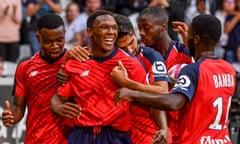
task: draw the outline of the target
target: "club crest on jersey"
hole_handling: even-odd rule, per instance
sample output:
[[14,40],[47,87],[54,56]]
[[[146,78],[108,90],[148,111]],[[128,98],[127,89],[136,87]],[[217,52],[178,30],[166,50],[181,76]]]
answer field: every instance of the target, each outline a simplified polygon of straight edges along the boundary
[[32,77],[36,76],[38,73],[38,71],[32,71],[29,76]]
[[165,64],[161,61],[158,61],[154,62],[152,66],[152,70],[154,74],[166,74],[167,72],[167,70]]
[[189,90],[187,88],[190,86],[191,82],[188,76],[186,75],[182,75],[178,78],[177,82],[174,86],[174,88],[180,88],[184,90]]
[[82,77],[88,76],[89,72],[89,70],[85,70],[87,71],[83,71],[80,75]]

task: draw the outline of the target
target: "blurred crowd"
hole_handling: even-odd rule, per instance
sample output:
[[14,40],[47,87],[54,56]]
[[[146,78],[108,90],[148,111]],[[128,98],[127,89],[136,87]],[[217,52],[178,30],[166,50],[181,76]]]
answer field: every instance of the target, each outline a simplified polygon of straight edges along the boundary
[[[210,14],[214,15],[220,19],[222,24],[222,37],[216,49],[216,53],[219,58],[223,58],[234,65],[235,69],[240,73],[240,56],[238,56],[240,51],[240,28],[240,0],[1,0],[0,3],[0,56],[4,61],[17,62],[21,61],[19,58],[21,44],[28,44],[30,47],[30,55],[35,54],[40,48],[40,46],[35,35],[36,29],[36,23],[39,17],[47,13],[56,13],[61,15],[65,23],[66,29],[66,48],[71,48],[75,45],[82,45],[80,46],[90,45],[89,40],[86,34],[86,21],[89,14],[98,9],[105,9],[128,16],[131,20],[135,27],[137,32],[138,32],[136,21],[139,12],[145,7],[155,5],[161,5],[166,8],[169,14],[169,33],[172,39],[177,41],[181,41],[181,37],[176,33],[172,31],[173,27],[171,23],[174,21],[183,21],[189,24],[192,18],[200,14]],[[140,38],[138,34],[139,42]]]
[[166,8],[169,14],[169,33],[172,38],[177,41],[182,41],[178,34],[172,31],[172,21],[183,21],[189,24],[192,18],[200,14],[210,14],[214,15],[220,19],[222,23],[222,37],[216,50],[216,54],[221,58],[225,59],[231,63],[234,63],[238,61],[237,55],[237,51],[240,41],[240,36],[239,31],[240,27],[239,23],[240,17],[240,0],[117,0],[119,1],[113,0],[2,0],[0,3],[0,17],[1,21],[0,26],[0,55],[5,61],[17,62],[19,55],[19,44],[29,44],[31,49],[31,56],[38,51],[40,47],[35,35],[36,29],[36,22],[39,17],[47,13],[56,13],[62,15],[67,29],[66,34],[66,47],[70,48],[78,44],[82,46],[89,45],[89,41],[86,34],[86,20],[89,14],[98,9],[105,9],[128,16],[131,19],[137,30],[136,18],[139,12],[145,7],[153,5],[161,5]]

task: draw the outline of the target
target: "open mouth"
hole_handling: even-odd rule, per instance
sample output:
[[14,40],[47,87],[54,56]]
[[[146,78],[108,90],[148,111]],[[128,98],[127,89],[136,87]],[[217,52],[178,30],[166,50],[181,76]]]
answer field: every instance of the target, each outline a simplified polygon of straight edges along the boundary
[[109,45],[113,45],[114,43],[114,39],[112,38],[108,38],[104,39],[104,42]]

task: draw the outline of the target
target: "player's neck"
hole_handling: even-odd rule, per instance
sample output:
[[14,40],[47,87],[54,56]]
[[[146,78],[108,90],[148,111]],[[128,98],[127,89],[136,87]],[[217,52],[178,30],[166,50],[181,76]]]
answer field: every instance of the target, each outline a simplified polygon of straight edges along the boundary
[[206,57],[213,58],[217,58],[214,51],[206,51],[201,53],[201,57]]
[[102,58],[110,56],[113,52],[115,48],[113,46],[112,50],[108,50],[108,51],[97,48],[92,46],[89,50],[90,54],[90,56],[100,58]]

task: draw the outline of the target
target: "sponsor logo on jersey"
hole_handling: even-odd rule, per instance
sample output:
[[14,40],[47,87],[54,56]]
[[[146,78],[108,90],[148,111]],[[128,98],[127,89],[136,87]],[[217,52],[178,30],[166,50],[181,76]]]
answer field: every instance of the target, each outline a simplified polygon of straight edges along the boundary
[[202,136],[200,140],[200,144],[222,144],[231,142],[230,137],[229,139],[229,135],[228,137],[226,134],[224,138],[213,138],[210,136]]
[[191,83],[190,78],[186,75],[181,75],[178,79],[176,84],[175,84],[174,88],[180,88],[186,91],[188,90],[188,86],[189,87]]
[[36,76],[38,73],[38,71],[32,71],[29,76],[32,77]]
[[165,65],[164,62],[160,61],[155,61],[152,66],[152,69],[153,73],[157,75],[162,74],[167,74],[167,70]]

